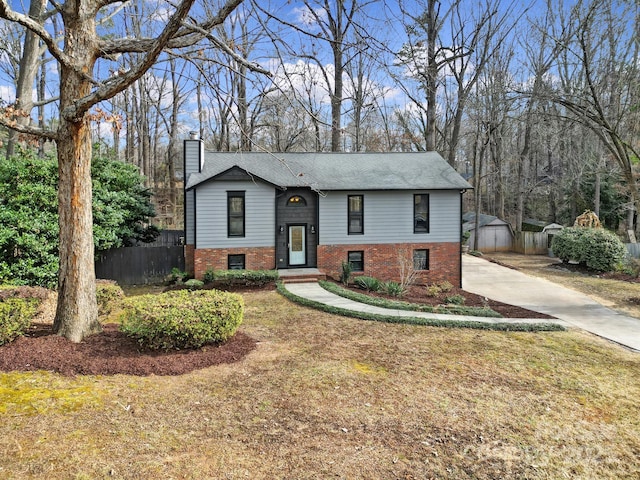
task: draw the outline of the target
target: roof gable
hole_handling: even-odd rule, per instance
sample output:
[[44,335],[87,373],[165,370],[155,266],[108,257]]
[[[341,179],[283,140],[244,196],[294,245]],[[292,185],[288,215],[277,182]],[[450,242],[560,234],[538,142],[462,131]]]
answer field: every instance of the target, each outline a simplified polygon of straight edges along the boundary
[[204,182],[236,168],[281,188],[294,187],[310,187],[317,190],[428,190],[435,189],[456,190],[472,188],[437,152],[387,153],[282,153],[276,154],[256,152],[206,152],[202,172],[189,175],[187,188],[193,188]]

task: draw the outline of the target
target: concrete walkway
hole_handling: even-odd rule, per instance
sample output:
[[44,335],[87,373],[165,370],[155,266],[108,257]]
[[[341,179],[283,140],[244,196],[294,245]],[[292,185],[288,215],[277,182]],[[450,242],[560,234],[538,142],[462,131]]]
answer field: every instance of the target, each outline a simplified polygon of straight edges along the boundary
[[473,321],[487,323],[542,323],[546,324],[553,323],[559,323],[564,325],[564,322],[554,320],[540,319],[515,319],[493,318],[459,315],[409,311],[385,308],[369,305],[344,298],[334,294],[322,288],[318,283],[312,282],[304,283],[285,283],[284,286],[290,292],[298,296],[321,303],[335,307],[358,312],[362,312],[401,317],[413,317],[443,320]]
[[577,327],[627,347],[640,352],[640,320],[619,313],[600,304],[583,294],[543,279],[526,275],[522,272],[501,266],[478,257],[463,254],[463,289],[495,300],[551,315],[564,321],[571,326]]

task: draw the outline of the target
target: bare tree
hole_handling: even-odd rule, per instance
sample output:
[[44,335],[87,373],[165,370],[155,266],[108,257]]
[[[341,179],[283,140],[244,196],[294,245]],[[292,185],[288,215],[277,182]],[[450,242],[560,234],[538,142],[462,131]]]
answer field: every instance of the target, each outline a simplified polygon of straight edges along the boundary
[[[97,21],[113,3],[108,1],[90,0],[76,0],[57,5],[51,14],[61,17],[63,44],[59,45],[55,37],[42,24],[25,13],[14,10],[6,0],[0,0],[0,18],[16,23],[36,34],[59,64],[60,78],[59,122],[55,130],[16,125],[10,111],[5,110],[1,122],[23,133],[37,135],[53,140],[57,143],[59,170],[60,264],[58,291],[58,304],[54,326],[55,332],[77,343],[88,335],[99,330],[95,289],[94,254],[92,227],[91,155],[92,143],[89,120],[89,113],[91,108],[123,91],[144,75],[157,61],[165,49],[177,49],[190,46],[210,35],[210,31],[225,20],[242,1],[229,0],[214,14],[196,21],[197,13],[193,8],[195,0],[183,0],[175,5],[167,4],[167,19],[162,29],[156,36],[148,38],[129,38],[101,37],[96,28]],[[116,55],[138,51],[141,55],[128,71],[120,72],[116,75],[99,76],[108,69],[96,70],[97,62],[108,64]],[[220,48],[225,48],[221,41]]]
[[629,193],[630,205],[627,228],[633,229],[633,211],[640,211],[640,193],[636,182],[633,163],[640,155],[636,138],[639,128],[637,106],[640,101],[640,41],[637,21],[640,17],[640,6],[635,2],[620,2],[613,0],[595,0],[588,3],[579,2],[571,11],[571,15],[565,19],[565,29],[571,29],[576,33],[562,45],[566,64],[576,65],[572,80],[560,85],[550,93],[549,98],[566,109],[568,115],[592,131],[621,170]]

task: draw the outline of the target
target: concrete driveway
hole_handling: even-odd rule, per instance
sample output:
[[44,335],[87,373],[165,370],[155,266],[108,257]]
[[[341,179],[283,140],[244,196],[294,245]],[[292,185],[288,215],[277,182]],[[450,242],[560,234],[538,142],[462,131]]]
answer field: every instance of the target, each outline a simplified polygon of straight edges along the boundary
[[583,294],[546,280],[527,275],[519,271],[501,266],[478,257],[462,255],[463,289],[495,300],[519,306],[535,311],[552,315],[564,321],[570,326],[577,327],[637,351],[640,351],[640,320],[619,313],[600,304]]

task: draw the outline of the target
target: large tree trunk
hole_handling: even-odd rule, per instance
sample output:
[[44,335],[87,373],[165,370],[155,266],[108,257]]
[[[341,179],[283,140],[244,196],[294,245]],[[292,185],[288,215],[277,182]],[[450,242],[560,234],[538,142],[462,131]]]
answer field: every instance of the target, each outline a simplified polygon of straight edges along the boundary
[[74,100],[90,93],[91,85],[84,72],[92,72],[95,61],[95,26],[81,5],[75,12],[70,4],[67,11],[65,39],[67,53],[78,62],[78,68],[61,65],[60,86],[60,122],[57,139],[59,182],[58,192],[60,233],[59,240],[60,262],[58,288],[58,301],[53,331],[73,342],[80,342],[87,336],[101,330],[98,318],[95,284],[91,170],[92,142],[89,122],[86,112],[73,112]]
[[66,124],[60,129],[60,137],[58,141],[59,183],[58,197],[59,201],[60,233],[59,237],[60,261],[57,310],[54,325],[54,332],[74,342],[79,342],[88,335],[102,331],[98,319],[95,284],[92,206],[91,157],[91,138],[88,120]]

